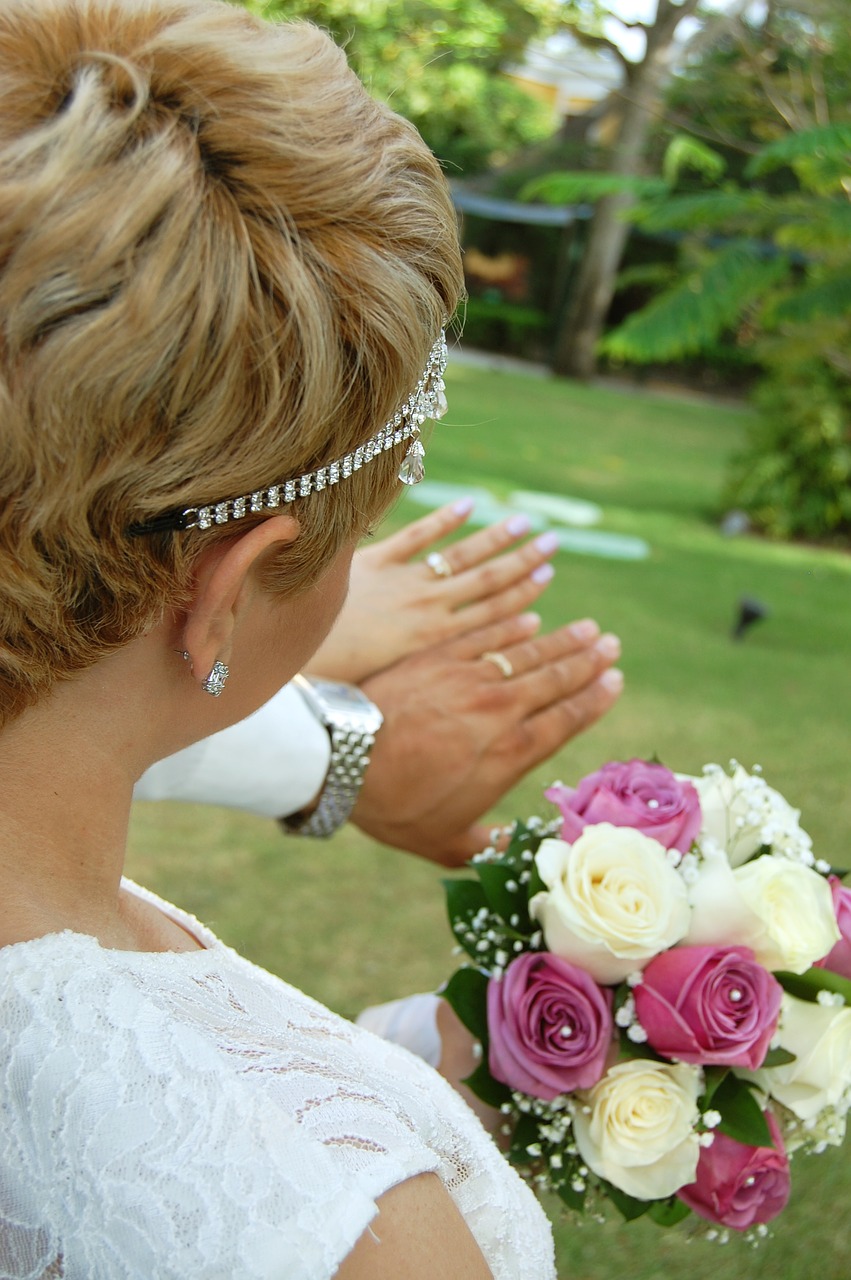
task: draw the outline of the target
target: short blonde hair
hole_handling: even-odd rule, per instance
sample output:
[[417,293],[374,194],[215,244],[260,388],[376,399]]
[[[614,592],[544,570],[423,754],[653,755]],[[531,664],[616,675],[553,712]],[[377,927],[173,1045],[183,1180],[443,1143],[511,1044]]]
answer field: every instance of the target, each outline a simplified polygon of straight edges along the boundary
[[[416,384],[441,325],[454,310],[462,285],[455,219],[440,168],[413,128],[366,94],[329,38],[308,24],[271,25],[217,0],[2,0],[0,30],[0,723],[23,710],[52,685],[136,636],[185,595],[195,557],[204,543],[231,530],[127,537],[128,526],[171,509],[224,499],[320,466],[362,444],[389,418]],[[276,564],[274,588],[294,592],[313,580],[343,541],[355,536],[385,508],[394,492],[402,447],[389,451],[338,486],[292,504],[303,533]]]

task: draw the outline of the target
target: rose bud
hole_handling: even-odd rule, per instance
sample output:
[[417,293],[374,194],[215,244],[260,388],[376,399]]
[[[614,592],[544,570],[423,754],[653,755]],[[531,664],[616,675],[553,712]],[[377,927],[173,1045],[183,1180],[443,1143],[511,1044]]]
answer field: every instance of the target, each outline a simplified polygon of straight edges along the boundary
[[697,792],[690,781],[679,779],[662,765],[634,759],[626,763],[612,762],[581,780],[576,790],[557,783],[544,793],[560,809],[563,818],[562,839],[572,843],[587,825],[601,823],[633,828],[659,842],[664,847],[687,852],[701,827],[702,818]]
[[755,1224],[766,1223],[778,1215],[786,1205],[790,1191],[790,1174],[788,1160],[776,1120],[769,1111],[765,1115],[774,1144],[774,1148],[746,1146],[716,1130],[711,1146],[701,1148],[695,1182],[678,1190],[678,1197],[693,1211],[706,1219],[737,1230],[743,1230]]
[[636,1013],[652,1048],[666,1057],[698,1065],[730,1065],[754,1070],[762,1064],[777,1026],[783,991],[777,980],[754,959],[753,952],[745,947],[690,946],[674,948],[654,958],[643,971],[642,982],[634,990]]
[[549,1101],[563,1093],[592,1086],[600,1079],[613,1035],[612,993],[601,990],[585,971],[548,953],[523,953],[509,965],[502,979],[492,979],[488,986],[489,1067],[492,1077],[519,1091]]

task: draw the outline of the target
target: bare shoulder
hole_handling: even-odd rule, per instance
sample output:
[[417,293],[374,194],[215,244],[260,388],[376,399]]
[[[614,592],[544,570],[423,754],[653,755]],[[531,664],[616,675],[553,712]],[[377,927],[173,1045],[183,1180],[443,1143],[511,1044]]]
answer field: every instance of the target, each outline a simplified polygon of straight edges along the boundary
[[380,1211],[337,1272],[337,1280],[398,1280],[401,1275],[407,1280],[433,1280],[437,1275],[443,1280],[491,1280],[492,1274],[459,1211],[436,1175],[423,1174],[403,1182],[386,1193],[377,1202]]

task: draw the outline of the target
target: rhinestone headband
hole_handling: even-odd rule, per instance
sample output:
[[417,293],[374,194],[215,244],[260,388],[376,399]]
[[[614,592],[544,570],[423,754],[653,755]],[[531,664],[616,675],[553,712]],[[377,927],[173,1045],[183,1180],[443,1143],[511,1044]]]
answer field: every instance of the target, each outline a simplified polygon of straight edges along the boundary
[[148,521],[130,526],[128,532],[134,536],[166,531],[213,528],[249,515],[279,508],[295,500],[340,483],[383,452],[405,441],[411,442],[399,470],[399,480],[411,486],[424,478],[424,448],[418,437],[425,420],[442,418],[447,409],[444,379],[447,360],[446,336],[442,331],[430,353],[426,367],[413,393],[390,420],[365,443],[343,457],[315,470],[239,497],[229,498],[206,505],[173,510]]

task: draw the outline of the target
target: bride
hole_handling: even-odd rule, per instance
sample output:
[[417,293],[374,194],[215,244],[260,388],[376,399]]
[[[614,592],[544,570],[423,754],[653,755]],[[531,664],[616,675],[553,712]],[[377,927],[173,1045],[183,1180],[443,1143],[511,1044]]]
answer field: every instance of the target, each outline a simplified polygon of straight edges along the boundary
[[217,0],[5,0],[0,13],[0,628],[0,1072],[0,1276],[86,1280],[210,1280],[214,1278],[540,1280],[553,1275],[552,1240],[542,1212],[461,1099],[424,1062],[346,1022],[238,956],[195,920],[121,877],[132,784],[150,764],[248,715],[303,666],[327,632],[344,597],[353,547],[419,467],[423,420],[440,414],[445,325],[462,289],[454,216],[439,167],[410,126],[368,98],[329,39],[307,24],[272,27]]

